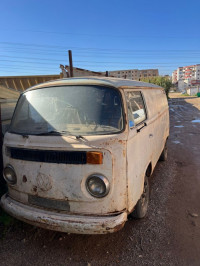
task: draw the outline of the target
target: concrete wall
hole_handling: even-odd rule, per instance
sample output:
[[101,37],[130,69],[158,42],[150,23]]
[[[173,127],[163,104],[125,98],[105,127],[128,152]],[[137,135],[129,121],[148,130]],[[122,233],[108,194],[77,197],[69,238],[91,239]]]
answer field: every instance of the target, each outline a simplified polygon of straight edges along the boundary
[[200,93],[200,88],[198,87],[194,87],[192,88],[188,88],[187,90],[187,94],[191,95],[189,96],[193,96],[196,95],[199,91]]
[[[105,76],[105,73],[101,72],[97,72],[84,69],[73,67],[73,73],[74,77],[78,77],[91,76]],[[69,74],[70,72],[70,67],[66,65],[65,68],[68,72]]]
[[0,86],[7,88],[11,88],[16,90],[19,91],[23,91],[30,87],[43,82],[61,78],[61,76],[59,75],[38,75],[34,76],[8,76],[0,77]]

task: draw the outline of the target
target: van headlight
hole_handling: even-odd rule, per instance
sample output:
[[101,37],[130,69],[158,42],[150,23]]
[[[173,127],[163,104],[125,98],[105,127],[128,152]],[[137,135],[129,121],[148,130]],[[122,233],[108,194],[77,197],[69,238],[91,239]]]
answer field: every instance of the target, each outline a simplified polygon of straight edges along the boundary
[[102,175],[96,174],[89,176],[86,181],[86,187],[88,192],[93,196],[99,198],[106,196],[108,194],[110,187],[109,180],[108,182],[107,178]]
[[13,167],[11,165],[7,165],[4,169],[3,172],[3,176],[7,183],[13,185],[17,183],[17,177]]

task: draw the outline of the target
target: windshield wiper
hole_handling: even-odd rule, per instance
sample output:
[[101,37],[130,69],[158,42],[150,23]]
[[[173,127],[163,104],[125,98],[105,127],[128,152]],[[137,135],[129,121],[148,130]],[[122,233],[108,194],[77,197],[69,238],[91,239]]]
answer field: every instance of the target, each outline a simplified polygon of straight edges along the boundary
[[48,135],[62,135],[66,134],[66,133],[71,135],[72,134],[68,131],[61,131],[52,130],[44,132],[33,134],[39,136],[45,135],[43,136]]
[[88,140],[82,136],[82,135],[79,135],[75,136],[77,140],[79,139]]

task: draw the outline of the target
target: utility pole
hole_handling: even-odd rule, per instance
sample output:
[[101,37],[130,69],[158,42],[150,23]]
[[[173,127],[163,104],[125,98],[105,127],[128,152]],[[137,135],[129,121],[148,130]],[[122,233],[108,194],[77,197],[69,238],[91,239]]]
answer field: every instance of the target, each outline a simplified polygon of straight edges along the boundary
[[1,149],[0,156],[0,187],[4,187],[2,186],[6,184],[5,183],[2,175],[3,171],[3,159],[2,152],[3,140],[2,125],[1,109],[1,102],[0,105],[0,151]]
[[68,50],[69,60],[70,73],[70,77],[73,77],[73,68],[72,55],[72,51],[70,50]]

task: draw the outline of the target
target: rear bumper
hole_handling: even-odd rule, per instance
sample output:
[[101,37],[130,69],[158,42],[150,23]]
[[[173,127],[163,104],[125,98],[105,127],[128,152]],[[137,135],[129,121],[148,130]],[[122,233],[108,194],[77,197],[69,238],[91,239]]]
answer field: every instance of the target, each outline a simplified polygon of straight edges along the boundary
[[115,232],[123,228],[124,224],[127,219],[127,213],[125,212],[115,216],[90,216],[72,215],[45,210],[40,209],[32,206],[23,204],[14,200],[5,194],[1,199],[1,206],[6,212],[20,220],[28,223],[34,225],[47,229],[64,232],[82,234],[103,234]]

